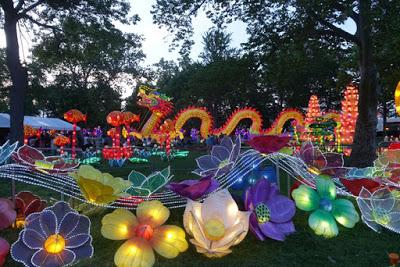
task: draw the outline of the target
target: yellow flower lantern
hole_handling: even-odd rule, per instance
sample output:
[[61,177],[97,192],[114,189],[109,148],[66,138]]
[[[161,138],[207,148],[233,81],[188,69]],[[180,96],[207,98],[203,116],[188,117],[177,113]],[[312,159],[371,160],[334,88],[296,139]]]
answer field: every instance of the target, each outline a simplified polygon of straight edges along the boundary
[[136,212],[136,216],[130,211],[123,209],[117,209],[113,212],[104,216],[102,220],[102,224],[101,233],[105,238],[113,240],[127,240],[117,251],[114,257],[114,262],[117,267],[134,267],[138,266],[145,267],[151,267],[155,261],[154,249],[160,255],[166,258],[171,259],[177,257],[179,253],[187,250],[188,244],[185,238],[185,233],[183,229],[177,226],[171,225],[163,225],[169,217],[170,211],[159,201],[149,201],[140,203]]
[[77,172],[68,174],[75,179],[85,199],[92,203],[101,204],[107,204],[112,202],[118,199],[118,198],[127,196],[129,195],[123,192],[128,189],[132,184],[131,182],[118,177],[114,177],[107,173],[103,173],[91,166],[87,165],[81,165]]

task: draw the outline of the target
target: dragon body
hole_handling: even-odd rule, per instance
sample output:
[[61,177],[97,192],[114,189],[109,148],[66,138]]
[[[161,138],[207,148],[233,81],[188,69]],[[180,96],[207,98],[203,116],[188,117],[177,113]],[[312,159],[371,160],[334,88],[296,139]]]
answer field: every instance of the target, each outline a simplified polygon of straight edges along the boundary
[[[263,120],[260,112],[253,108],[240,108],[234,111],[223,125],[218,128],[214,128],[213,118],[206,108],[190,106],[180,111],[175,117],[173,121],[177,132],[181,130],[186,123],[193,118],[197,118],[201,120],[200,132],[201,138],[206,138],[211,134],[218,135],[222,134],[226,135],[230,135],[241,121],[245,119],[251,119],[250,132],[257,134],[276,135],[282,133],[283,127],[286,122],[291,120],[295,120],[297,125],[304,126],[304,117],[302,113],[295,109],[287,109],[281,112],[269,129],[262,130],[262,126]],[[164,95],[144,89],[139,89],[138,98],[138,105],[148,108],[152,114],[139,132],[133,134],[140,137],[151,137],[156,139],[159,134],[159,130],[160,124],[164,121],[165,117],[171,113],[173,106],[171,99]]]

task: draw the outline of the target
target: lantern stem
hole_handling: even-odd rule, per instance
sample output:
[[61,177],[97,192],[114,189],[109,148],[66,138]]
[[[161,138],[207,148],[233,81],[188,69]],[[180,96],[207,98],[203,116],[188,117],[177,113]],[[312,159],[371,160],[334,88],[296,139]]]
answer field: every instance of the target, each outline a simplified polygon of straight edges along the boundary
[[76,123],[73,123],[73,127],[72,140],[72,159],[75,159],[76,155],[75,147],[76,143]]

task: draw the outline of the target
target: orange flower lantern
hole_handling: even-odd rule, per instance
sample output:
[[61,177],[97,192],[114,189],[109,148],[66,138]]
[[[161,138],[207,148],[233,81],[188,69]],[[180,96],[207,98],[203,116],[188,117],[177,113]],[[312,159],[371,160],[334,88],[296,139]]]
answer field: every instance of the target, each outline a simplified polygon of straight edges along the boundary
[[28,125],[24,125],[24,144],[28,144],[28,138],[37,134],[38,134],[38,130]]
[[130,140],[129,136],[130,130],[130,125],[135,122],[139,122],[140,120],[140,116],[132,113],[133,112],[127,111],[125,112],[123,112],[124,119],[124,123],[126,128],[127,134],[127,143],[129,147],[130,145]]
[[75,148],[76,146],[76,129],[77,123],[82,121],[86,122],[87,118],[87,115],[84,115],[83,113],[76,109],[72,109],[64,113],[64,119],[69,122],[74,124],[73,125],[72,144],[72,158],[74,159],[76,156]]
[[169,119],[168,119],[164,121],[164,122],[160,127],[160,132],[163,134],[165,134],[165,144],[166,152],[167,156],[169,156],[171,151],[171,134],[174,135],[175,133],[175,127],[173,121]]
[[53,140],[54,144],[59,147],[60,147],[60,155],[62,156],[64,153],[64,149],[63,151],[64,146],[70,143],[70,139],[68,137],[61,135],[56,136]]
[[125,123],[124,116],[123,112],[117,111],[111,111],[107,116],[107,123],[116,128],[116,133],[114,136],[113,146],[119,147],[120,145],[120,131],[119,127]]

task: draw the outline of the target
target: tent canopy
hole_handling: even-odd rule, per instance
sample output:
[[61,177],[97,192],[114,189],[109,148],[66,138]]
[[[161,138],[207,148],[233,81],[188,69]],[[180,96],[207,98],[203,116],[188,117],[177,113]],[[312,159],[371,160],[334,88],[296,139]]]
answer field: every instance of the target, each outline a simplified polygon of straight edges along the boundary
[[[38,129],[40,128],[46,130],[56,130],[71,131],[73,130],[73,126],[72,124],[60,119],[56,118],[48,118],[40,117],[28,116],[24,116],[24,125],[28,125],[32,127],[33,128]],[[10,128],[10,118],[9,114],[5,113],[0,113],[0,128]],[[78,132],[80,129],[78,126],[77,128]]]

